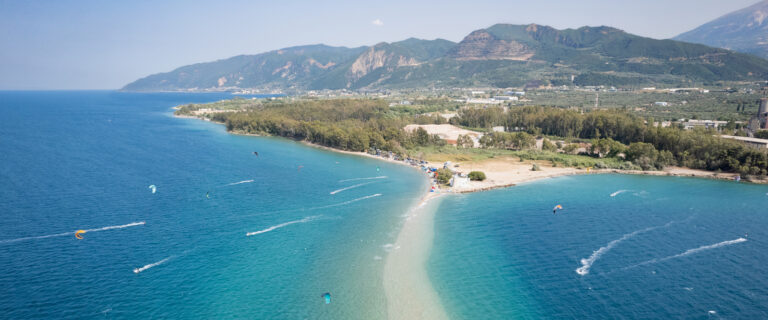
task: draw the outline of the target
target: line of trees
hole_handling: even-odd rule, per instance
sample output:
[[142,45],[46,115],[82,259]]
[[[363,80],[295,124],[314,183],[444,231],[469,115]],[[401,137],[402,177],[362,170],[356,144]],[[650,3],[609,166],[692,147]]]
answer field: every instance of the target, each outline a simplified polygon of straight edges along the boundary
[[[739,172],[744,175],[765,176],[768,172],[768,153],[748,147],[738,142],[717,137],[713,131],[654,127],[652,119],[646,120],[622,110],[602,110],[583,113],[575,110],[549,107],[521,107],[505,111],[498,107],[461,109],[450,122],[456,125],[478,128],[505,127],[507,132],[493,132],[483,136],[479,142],[483,148],[526,149],[534,145],[536,136],[544,135],[593,140],[592,147],[587,152],[596,157],[615,157],[622,153],[626,159],[645,169],[657,169],[672,165],[716,171]],[[444,119],[438,116],[428,116],[393,110],[384,100],[358,99],[274,101],[259,104],[235,100],[223,102],[230,108],[239,112],[221,112],[208,115],[212,120],[225,123],[228,131],[256,134],[268,134],[306,141],[342,150],[361,151],[376,148],[407,156],[408,150],[420,146],[444,145],[445,141],[420,129],[410,133],[402,129],[409,123],[442,123]],[[579,147],[573,144],[556,146],[548,141],[542,145],[546,150],[572,152]],[[462,136],[457,141],[460,147],[471,147],[475,144],[470,137]],[[197,106],[183,106],[178,113],[191,112]]]
[[450,121],[454,124],[470,127],[485,128],[496,126],[503,126],[509,131],[519,131],[537,135],[543,134],[569,138],[596,139],[598,145],[593,147],[598,154],[608,154],[612,148],[620,150],[615,141],[627,145],[626,158],[646,169],[658,168],[668,165],[678,165],[692,168],[716,171],[738,172],[745,175],[765,176],[768,172],[768,153],[744,145],[738,142],[717,137],[716,132],[704,129],[686,130],[674,127],[665,128],[653,126],[653,119],[644,119],[620,110],[602,110],[583,113],[575,110],[545,107],[521,107],[505,112],[500,108],[493,107],[482,109],[463,109]]
[[243,112],[221,112],[210,115],[211,120],[224,123],[228,131],[240,132],[250,134],[267,134],[301,140],[333,148],[352,151],[363,151],[374,148],[390,151],[403,155],[410,149],[419,146],[444,145],[445,141],[434,135],[430,135],[424,130],[420,128],[412,133],[405,132],[402,127],[414,122],[414,116],[392,113],[384,100],[364,100],[340,99],[338,100],[323,100],[271,103]]

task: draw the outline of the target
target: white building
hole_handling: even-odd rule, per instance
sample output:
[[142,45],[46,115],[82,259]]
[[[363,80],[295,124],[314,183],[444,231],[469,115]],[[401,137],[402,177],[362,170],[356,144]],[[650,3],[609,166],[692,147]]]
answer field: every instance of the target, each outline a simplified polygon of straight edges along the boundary
[[470,180],[468,176],[463,176],[463,178],[460,174],[456,173],[458,174],[454,174],[450,181],[450,186],[454,188],[464,188],[469,186]]
[[519,97],[515,96],[494,96],[493,99],[499,101],[517,101]]
[[698,127],[718,129],[719,127],[727,125],[728,123],[727,121],[707,120],[692,120],[685,121],[681,120],[683,125],[684,129],[692,129]]
[[768,149],[768,139],[764,139],[744,137],[737,136],[721,135],[720,137],[728,139],[736,140],[746,144],[749,146],[760,149]]
[[467,99],[466,103],[471,104],[499,104],[503,102],[494,99],[476,98],[470,98],[468,99]]

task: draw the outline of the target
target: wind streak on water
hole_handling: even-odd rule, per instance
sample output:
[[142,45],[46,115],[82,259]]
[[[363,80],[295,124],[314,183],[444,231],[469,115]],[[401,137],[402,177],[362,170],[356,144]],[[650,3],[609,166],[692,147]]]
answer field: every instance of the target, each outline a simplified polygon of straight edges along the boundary
[[339,182],[339,183],[352,181],[367,180],[380,179],[384,179],[389,178],[386,176],[379,176],[375,177],[359,178],[346,179],[337,181]]
[[311,217],[306,217],[302,219],[283,223],[258,231],[246,233],[246,236],[251,236],[260,234],[268,232],[293,224],[310,222],[311,221],[321,217],[322,216],[309,216]]
[[[4,244],[22,241],[28,240],[41,239],[64,236],[73,235],[75,234],[75,230],[71,232],[68,232],[48,235],[28,237],[4,240],[0,240],[0,244]],[[146,223],[142,221],[140,222],[135,222],[123,225],[111,226],[93,229],[86,229],[85,232],[94,232],[110,230],[115,229],[119,229],[136,226],[143,225]]]
[[642,266],[645,265],[661,262],[677,258],[683,257],[704,251],[709,250],[740,243],[748,241],[746,240],[748,239],[739,237],[741,238],[721,242],[710,245],[707,245],[692,249],[686,250],[685,252],[678,254],[658,259],[653,259],[634,265],[624,268],[624,270]]
[[624,234],[621,238],[611,241],[606,245],[593,252],[589,258],[585,258],[581,259],[582,266],[576,269],[576,273],[583,276],[589,273],[589,270],[594,263],[603,255],[620,243],[637,235],[655,230],[661,228],[665,228],[676,222],[675,221],[671,221],[663,225],[650,227],[632,232],[627,234]]
[[365,182],[367,183],[362,183],[339,189],[330,192],[331,195],[347,190],[359,187],[369,184],[373,183],[375,182]]

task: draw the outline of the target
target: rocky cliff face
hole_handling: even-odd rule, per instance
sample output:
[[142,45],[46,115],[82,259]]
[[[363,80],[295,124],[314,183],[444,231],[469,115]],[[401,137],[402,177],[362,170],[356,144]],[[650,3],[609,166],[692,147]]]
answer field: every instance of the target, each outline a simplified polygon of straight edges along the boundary
[[386,44],[380,44],[368,49],[353,62],[347,73],[347,78],[351,81],[357,80],[367,75],[373,71],[383,67],[388,67],[393,68],[405,66],[415,66],[420,63],[415,58],[396,53],[389,49]]
[[449,52],[448,56],[457,60],[529,60],[536,52],[524,44],[513,40],[501,40],[484,30],[479,30],[473,32],[466,37],[453,49]]

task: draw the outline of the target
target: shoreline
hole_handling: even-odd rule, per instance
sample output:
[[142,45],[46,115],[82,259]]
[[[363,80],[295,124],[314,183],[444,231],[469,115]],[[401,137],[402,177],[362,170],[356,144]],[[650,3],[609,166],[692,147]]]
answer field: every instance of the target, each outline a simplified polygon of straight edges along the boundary
[[[418,203],[409,208],[395,242],[386,257],[382,280],[386,298],[387,314],[389,319],[445,319],[449,318],[427,273],[426,266],[434,240],[434,218],[443,194],[448,193],[470,193],[515,186],[522,183],[563,176],[587,174],[621,174],[694,177],[725,180],[731,180],[739,174],[731,173],[720,173],[676,167],[670,167],[660,171],[646,171],[607,169],[588,170],[569,167],[553,167],[546,161],[519,161],[511,157],[506,159],[494,159],[464,164],[457,163],[459,171],[467,173],[476,169],[485,172],[488,179],[481,181],[471,181],[462,186],[450,187],[446,190],[441,189],[436,192],[426,192]],[[365,157],[407,166],[424,173],[419,167],[405,162],[361,152],[340,150],[303,141],[298,141],[304,145],[338,153]],[[539,164],[541,171],[530,171],[533,163]],[[178,117],[212,121],[194,116],[179,116],[173,115]],[[230,134],[256,136],[260,135],[226,131]],[[425,177],[428,182],[432,179]]]
[[388,319],[449,319],[449,318],[429,277],[426,266],[433,245],[434,235],[434,217],[437,212],[442,193],[427,193],[422,199],[405,214],[405,220],[394,244],[387,256],[382,279],[386,295]]
[[[521,183],[562,176],[588,174],[618,174],[664,176],[692,177],[719,180],[726,180],[733,181],[739,173],[719,173],[710,171],[680,167],[669,167],[659,171],[624,170],[616,169],[594,169],[589,171],[571,167],[553,167],[548,161],[540,160],[529,160],[521,162],[510,158],[505,161],[488,160],[468,164],[469,170],[463,170],[468,167],[460,167],[459,171],[466,173],[476,170],[485,172],[488,179],[481,181],[471,181],[467,186],[451,187],[446,191],[450,193],[466,193],[479,192],[515,186]],[[411,165],[400,160],[396,160],[370,154],[365,152],[347,151],[324,146],[305,141],[293,140],[308,146],[339,153],[361,156],[411,167],[420,171],[418,167]],[[193,115],[174,115],[174,117],[194,119],[223,124]],[[758,180],[746,180],[742,182],[760,184],[768,184],[768,179]],[[231,134],[249,136],[262,136],[262,135],[231,131],[226,132]],[[543,169],[540,171],[530,171],[530,166],[535,162]],[[503,169],[498,166],[499,162],[505,162]],[[490,167],[484,164],[493,163]],[[521,164],[528,168],[522,168]],[[439,168],[443,165],[435,165]],[[515,175],[510,174],[514,171]]]

